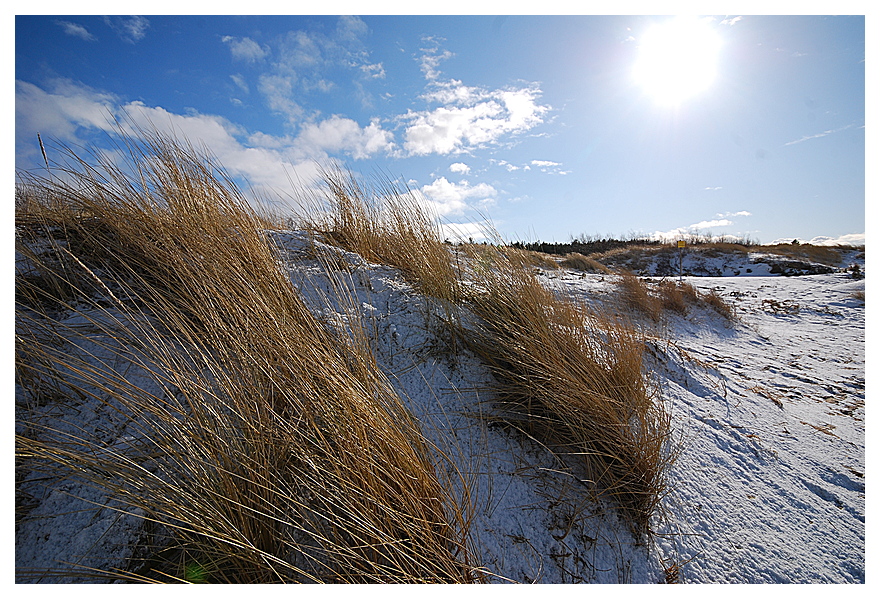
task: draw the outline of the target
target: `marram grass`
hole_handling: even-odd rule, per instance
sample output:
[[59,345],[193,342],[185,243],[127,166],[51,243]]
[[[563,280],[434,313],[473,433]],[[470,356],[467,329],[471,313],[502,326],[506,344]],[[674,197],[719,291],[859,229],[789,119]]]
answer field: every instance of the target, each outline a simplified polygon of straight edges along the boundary
[[[25,236],[17,245],[30,266],[16,274],[16,376],[22,390],[16,450],[18,468],[74,478],[104,491],[120,511],[142,518],[155,532],[142,569],[99,573],[127,580],[238,582],[469,582],[478,579],[467,544],[467,508],[438,474],[451,471],[427,441],[363,344],[340,340],[313,317],[281,268],[260,218],[210,160],[182,144],[154,134],[139,144],[130,139],[128,164],[89,163],[72,154],[72,165],[22,182],[17,222]],[[123,416],[130,444],[101,451],[102,441],[86,426],[63,429],[28,415],[28,406],[47,401],[68,402],[79,396],[96,399]],[[48,240],[38,247],[26,240]]]

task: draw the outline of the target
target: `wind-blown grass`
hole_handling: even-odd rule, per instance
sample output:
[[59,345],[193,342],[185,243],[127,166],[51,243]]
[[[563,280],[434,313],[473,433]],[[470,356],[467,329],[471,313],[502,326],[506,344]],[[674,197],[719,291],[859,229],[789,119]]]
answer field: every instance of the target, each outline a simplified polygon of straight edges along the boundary
[[[196,563],[197,579],[220,582],[324,581],[329,582],[466,582],[476,579],[467,546],[467,508],[440,477],[439,452],[432,448],[357,336],[342,340],[313,317],[278,263],[278,255],[264,233],[265,224],[221,171],[191,148],[156,135],[128,146],[130,164],[120,166],[99,158],[92,163],[71,154],[72,164],[45,178],[31,178],[21,183],[18,222],[24,235],[16,247],[28,265],[16,274],[16,375],[21,391],[16,441],[17,467],[72,478],[104,491],[119,510],[154,524],[161,533],[146,551],[154,556],[143,570],[106,572],[102,575],[139,580],[188,580]],[[85,425],[60,426],[28,415],[28,408],[45,401],[71,402],[76,396],[96,398],[121,417],[128,443],[110,447]]]
[[498,379],[497,402],[503,413],[536,438],[558,450],[574,466],[573,471],[599,493],[613,498],[637,535],[649,532],[651,522],[666,491],[666,472],[674,456],[669,443],[670,418],[643,373],[644,342],[633,327],[548,290],[521,263],[498,250],[489,266],[472,272],[474,290],[467,303],[479,320],[467,334],[472,349],[490,366]]
[[303,224],[306,228],[314,231],[330,242],[361,255],[364,259],[389,265],[399,269],[421,292],[450,306],[459,302],[461,292],[457,270],[451,257],[449,246],[442,242],[436,215],[431,212],[429,206],[413,191],[383,179],[373,189],[356,179],[353,174],[337,168],[322,171],[327,193],[318,199]]
[[[674,456],[669,447],[670,419],[642,371],[644,343],[633,327],[550,292],[533,276],[535,253],[489,245],[462,245],[455,254],[440,238],[433,217],[413,194],[387,193],[372,195],[350,178],[335,171],[328,174],[329,212],[311,226],[347,248],[401,269],[415,286],[453,306],[456,317],[447,320],[449,337],[457,337],[492,369],[496,378],[495,403],[505,418],[565,456],[588,487],[614,499],[638,535],[646,532],[665,492],[666,472]],[[406,250],[412,239],[421,248],[418,252]]]

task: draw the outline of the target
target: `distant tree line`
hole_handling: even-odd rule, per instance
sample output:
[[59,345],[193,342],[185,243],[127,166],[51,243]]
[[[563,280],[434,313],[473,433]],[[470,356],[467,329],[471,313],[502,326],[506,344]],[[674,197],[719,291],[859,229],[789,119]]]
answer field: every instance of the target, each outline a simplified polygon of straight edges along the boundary
[[[600,253],[619,248],[635,246],[652,246],[675,245],[677,239],[684,240],[690,246],[726,243],[747,246],[757,246],[761,243],[747,235],[740,237],[724,235],[714,236],[710,234],[684,233],[674,239],[668,239],[664,240],[634,235],[625,239],[584,236],[573,238],[570,242],[562,243],[537,241],[533,242],[515,242],[508,245],[515,248],[557,255],[564,255],[570,253],[579,253],[585,255]],[[791,244],[798,244],[797,239]]]
[[586,255],[604,252],[614,249],[631,246],[652,246],[665,245],[661,240],[645,238],[619,239],[609,238],[576,238],[569,242],[563,243],[537,241],[533,242],[514,242],[509,245],[515,248],[546,253],[556,255],[565,255],[571,253],[578,253]]

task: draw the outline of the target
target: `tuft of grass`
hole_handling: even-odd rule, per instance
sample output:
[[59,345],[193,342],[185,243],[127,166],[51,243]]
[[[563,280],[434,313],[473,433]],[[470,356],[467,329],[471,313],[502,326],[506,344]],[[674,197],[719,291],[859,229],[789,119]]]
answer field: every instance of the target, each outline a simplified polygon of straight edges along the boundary
[[545,253],[541,252],[520,249],[513,247],[505,247],[504,251],[512,258],[525,265],[548,270],[558,270],[561,265],[549,255]]
[[655,296],[649,292],[646,285],[639,277],[629,272],[620,271],[616,281],[623,303],[630,308],[646,316],[655,322],[659,321],[662,311],[662,302]]
[[593,258],[585,256],[579,253],[574,252],[566,254],[560,262],[560,266],[584,272],[611,274],[610,269]]
[[707,293],[701,295],[701,300],[707,305],[727,320],[732,322],[736,320],[736,314],[734,306],[725,300],[714,290],[711,290]]
[[657,288],[658,295],[661,303],[662,309],[682,315],[687,314],[689,307],[697,304],[700,300],[700,294],[691,284],[684,282],[677,282],[664,279],[658,283]]
[[365,259],[395,267],[424,294],[444,302],[448,307],[457,304],[461,295],[458,273],[452,258],[450,245],[443,243],[437,219],[426,203],[405,186],[400,186],[387,179],[381,180],[372,188],[360,181],[351,173],[337,168],[322,171],[325,188],[324,196],[318,198],[304,224],[306,228],[318,233],[329,242],[361,255]]
[[[469,561],[467,503],[451,494],[446,472],[455,471],[427,441],[357,335],[342,340],[313,317],[278,262],[278,253],[266,237],[265,223],[212,161],[183,144],[156,134],[128,142],[128,165],[97,157],[93,163],[70,152],[71,165],[56,169],[56,177],[27,180],[27,201],[15,220],[32,228],[30,241],[23,236],[15,245],[32,267],[16,273],[16,378],[19,385],[16,454],[18,468],[78,480],[105,493],[116,510],[154,524],[160,534],[144,551],[153,556],[145,570],[107,572],[102,575],[128,580],[239,582],[468,582],[476,579]],[[110,447],[86,421],[64,425],[39,418],[35,406],[45,401],[70,402],[77,397],[99,401],[124,424],[128,442]],[[47,234],[42,248],[32,244],[39,231]]]
[[603,493],[614,499],[638,536],[649,531],[651,518],[665,492],[665,473],[673,458],[668,446],[670,419],[642,373],[644,341],[632,327],[553,293],[539,283],[532,273],[500,251],[496,251],[491,261],[468,272],[474,291],[468,302],[478,321],[466,334],[470,347],[491,367],[497,379],[497,403],[505,414],[535,438],[558,449],[566,458],[576,464],[576,473]]

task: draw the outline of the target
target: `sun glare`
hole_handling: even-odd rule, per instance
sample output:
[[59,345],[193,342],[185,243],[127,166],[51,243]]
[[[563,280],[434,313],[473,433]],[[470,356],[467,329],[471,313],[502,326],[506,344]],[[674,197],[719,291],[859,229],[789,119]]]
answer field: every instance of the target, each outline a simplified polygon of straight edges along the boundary
[[676,105],[708,88],[715,78],[717,57],[721,43],[719,37],[706,22],[691,17],[680,17],[653,26],[641,37],[638,57],[634,70],[634,76],[637,83],[642,86],[651,97],[663,104]]

